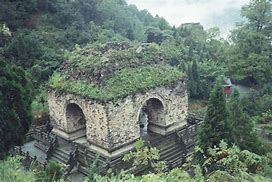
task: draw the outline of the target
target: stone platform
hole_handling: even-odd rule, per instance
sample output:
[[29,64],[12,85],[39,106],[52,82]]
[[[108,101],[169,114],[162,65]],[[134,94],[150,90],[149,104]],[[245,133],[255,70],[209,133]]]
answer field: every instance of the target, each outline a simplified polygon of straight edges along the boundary
[[[77,181],[74,179],[83,179],[83,176],[88,175],[88,168],[95,162],[100,173],[105,175],[110,167],[115,172],[121,171],[122,169],[127,170],[137,175],[147,172],[148,168],[140,168],[132,169],[131,164],[122,160],[124,153],[113,157],[109,157],[100,153],[92,149],[85,136],[71,142],[68,141],[56,135],[58,144],[50,154],[39,149],[34,144],[39,141],[34,140],[24,144],[21,148],[24,153],[28,152],[29,156],[34,157],[41,163],[46,163],[50,160],[58,161],[66,166],[66,177],[70,181]],[[197,138],[197,132],[202,121],[201,119],[193,118],[192,116],[187,119],[187,125],[182,128],[171,133],[165,136],[152,132],[148,132],[143,138],[149,147],[156,147],[160,152],[160,161],[165,161],[169,168],[170,169],[181,166],[185,161],[186,157],[192,154]]]

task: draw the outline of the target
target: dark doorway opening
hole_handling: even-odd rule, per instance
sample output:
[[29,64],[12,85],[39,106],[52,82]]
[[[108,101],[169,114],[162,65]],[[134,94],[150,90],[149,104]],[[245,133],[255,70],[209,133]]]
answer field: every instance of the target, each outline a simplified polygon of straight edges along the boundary
[[159,99],[153,98],[149,99],[148,99],[142,107],[139,115],[140,133],[141,137],[146,137],[151,133],[156,133],[152,128],[151,126],[154,125],[158,125],[162,123],[163,121],[163,112],[164,108],[162,103]]
[[67,124],[69,129],[74,131],[82,129],[86,129],[86,123],[85,116],[82,110],[77,104],[71,103],[67,105],[66,114]]

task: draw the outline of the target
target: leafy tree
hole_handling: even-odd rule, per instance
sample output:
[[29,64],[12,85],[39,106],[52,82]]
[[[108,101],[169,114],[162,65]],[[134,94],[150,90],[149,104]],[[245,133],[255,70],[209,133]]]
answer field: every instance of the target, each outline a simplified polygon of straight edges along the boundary
[[263,153],[264,151],[262,144],[259,140],[257,135],[254,131],[254,126],[251,120],[248,116],[244,114],[242,108],[243,108],[240,101],[239,94],[238,90],[234,89],[233,93],[228,104],[229,118],[228,117],[229,123],[232,129],[233,127],[233,132],[232,134],[233,140],[232,142],[234,143],[242,149],[248,150],[257,153]]
[[208,107],[205,119],[203,125],[202,124],[202,129],[199,134],[199,141],[200,147],[204,149],[205,151],[210,147],[218,146],[218,145],[222,139],[228,142],[231,141],[230,134],[231,136],[232,131],[230,126],[228,122],[227,121],[228,115],[226,105],[225,97],[221,80],[218,80],[215,85],[211,93],[209,100]]
[[130,161],[134,162],[131,164],[135,167],[140,167],[149,166],[153,168],[155,172],[160,173],[164,171],[167,167],[165,163],[166,162],[160,161],[158,162],[160,156],[159,151],[158,149],[154,148],[145,146],[145,143],[143,139],[138,139],[135,145],[135,147],[136,151],[126,154],[123,158],[124,161]]
[[32,91],[31,86],[27,79],[26,75],[24,71],[20,69],[10,65],[0,60],[0,158],[2,158],[5,152],[7,152],[13,145],[21,143],[25,135],[29,129],[32,118],[31,108],[32,96]]
[[16,65],[21,66],[24,68],[29,68],[35,64],[41,57],[43,53],[42,45],[41,45],[40,41],[40,37],[34,32],[32,32],[28,30],[21,30],[17,32],[17,33],[6,47],[5,54],[8,59],[13,61]]
[[15,32],[18,28],[27,27],[29,27],[31,23],[30,24],[31,17],[33,14],[37,12],[37,4],[36,0],[30,0],[26,1],[22,0],[12,1],[0,0],[0,5],[1,3],[0,10],[0,17],[1,21],[5,22],[11,31],[11,32]]
[[[259,174],[265,171],[265,169],[270,162],[270,159],[248,151],[249,150],[242,150],[236,146],[229,147],[227,143],[223,141],[221,141],[218,146],[214,146],[213,148],[209,148],[208,152],[206,154],[198,148],[196,148],[196,151],[205,155],[203,164],[201,165],[203,169],[205,176],[209,179],[217,179],[215,178],[221,179],[228,178],[224,180],[231,181],[235,181],[234,179],[241,181],[249,181],[255,176],[251,174]],[[215,173],[222,173],[219,176]]]
[[267,0],[251,0],[249,4],[243,7],[241,13],[248,21],[233,31],[232,36],[232,40],[234,44],[233,48],[230,54],[232,54],[229,65],[231,73],[238,79],[244,79],[251,84],[256,84],[261,85],[270,81],[271,81],[271,49],[272,47],[271,42],[272,38],[271,36],[272,14],[272,5],[271,1]]

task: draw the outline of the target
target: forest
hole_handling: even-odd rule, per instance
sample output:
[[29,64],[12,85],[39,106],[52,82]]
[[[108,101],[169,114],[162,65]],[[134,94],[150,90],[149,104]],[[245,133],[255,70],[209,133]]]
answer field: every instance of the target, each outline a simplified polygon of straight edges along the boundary
[[[0,181],[62,181],[61,169],[53,165],[57,172],[32,170],[25,171],[17,158],[9,158],[8,151],[14,146],[22,143],[26,134],[35,123],[36,118],[42,115],[48,115],[47,92],[48,87],[61,88],[79,92],[94,98],[109,100],[126,94],[132,90],[137,89],[141,90],[186,76],[187,80],[189,99],[189,111],[203,116],[205,119],[202,130],[199,134],[199,142],[194,155],[184,166],[166,172],[164,165],[159,162],[150,173],[140,176],[135,176],[131,174],[116,174],[110,173],[106,176],[101,176],[90,169],[90,174],[85,181],[220,181],[268,181],[272,179],[272,141],[262,135],[261,131],[269,132],[272,137],[272,2],[268,0],[252,0],[242,7],[240,11],[243,21],[238,23],[226,39],[221,38],[219,28],[204,29],[200,23],[188,23],[177,26],[171,26],[164,18],[157,15],[153,16],[146,10],[138,10],[135,5],[129,5],[123,0],[0,0]],[[87,88],[84,81],[75,83],[69,82],[58,72],[64,62],[75,58],[83,61],[81,65],[78,61],[72,64],[79,68],[93,68],[87,57],[81,52],[96,47],[102,47],[109,42],[127,42],[134,45],[141,43],[148,43],[152,45],[150,50],[143,56],[150,62],[141,63],[141,57],[135,57],[135,65],[144,65],[140,71],[143,86],[139,86],[137,73],[128,69],[121,73],[127,79],[121,81],[113,77],[106,83],[109,90],[94,86]],[[139,146],[136,152],[126,156],[126,160],[136,160],[135,165],[146,165],[146,160],[156,159],[158,154],[150,149],[146,149],[139,140]],[[248,88],[247,94],[243,95],[236,88],[231,95],[226,97],[223,90],[222,80],[226,78],[230,78],[235,85],[242,85]],[[167,58],[167,65],[154,68],[150,66],[157,59],[151,59],[158,54],[154,50],[158,51]],[[130,51],[122,54],[111,55],[115,60],[119,60],[123,65],[127,64],[126,59],[135,56]],[[155,79],[143,83],[146,76]],[[139,158],[139,152],[144,156],[144,160]],[[107,69],[111,69],[114,65],[108,65]],[[136,76],[130,78],[131,73]],[[80,88],[85,88],[85,92]]]

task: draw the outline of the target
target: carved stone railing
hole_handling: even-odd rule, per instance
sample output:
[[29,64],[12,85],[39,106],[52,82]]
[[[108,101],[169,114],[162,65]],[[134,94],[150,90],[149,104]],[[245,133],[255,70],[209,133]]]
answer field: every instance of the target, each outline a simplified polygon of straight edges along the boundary
[[193,151],[194,145],[196,144],[197,140],[197,135],[200,128],[204,120],[204,118],[198,115],[192,113],[188,115],[187,120],[187,126],[183,129],[179,131],[176,132],[176,138],[179,144],[181,144],[186,150],[186,155],[190,155]]
[[66,166],[64,174],[65,177],[69,176],[72,171],[74,168],[75,167],[78,165],[78,149],[77,145],[75,145],[73,150],[74,151],[70,152],[69,157],[67,164],[67,168]]
[[187,122],[189,125],[193,125],[198,123],[202,123],[204,121],[204,117],[193,113],[189,113],[187,117]]
[[10,152],[12,156],[16,156],[18,155],[23,157],[22,161],[21,161],[23,166],[27,169],[29,169],[33,164],[37,165],[43,169],[44,171],[47,165],[47,161],[42,162],[42,161],[37,160],[37,156],[32,156],[27,152],[22,150],[21,146],[15,146]]
[[33,137],[36,141],[35,146],[36,147],[45,152],[47,157],[46,156],[47,161],[52,155],[54,151],[58,145],[58,139],[56,135],[52,133],[51,132],[52,128],[49,123],[45,125],[41,126],[34,129],[32,138]]

